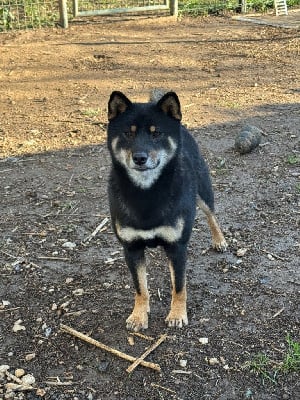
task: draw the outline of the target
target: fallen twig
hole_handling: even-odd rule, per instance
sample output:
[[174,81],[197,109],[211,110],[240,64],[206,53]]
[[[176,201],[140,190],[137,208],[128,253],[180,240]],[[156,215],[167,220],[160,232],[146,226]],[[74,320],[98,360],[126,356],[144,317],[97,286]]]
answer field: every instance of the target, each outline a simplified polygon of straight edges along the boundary
[[286,258],[280,257],[280,256],[270,252],[264,249],[262,249],[263,252],[272,256],[272,257],[281,261],[286,261]]
[[76,384],[75,382],[71,381],[63,381],[65,382],[59,381],[45,381],[45,384],[51,386],[49,385],[56,386],[70,386]]
[[172,373],[175,374],[182,374],[189,375],[193,373],[191,371],[179,370],[173,370]]
[[[74,336],[84,341],[111,353],[121,358],[125,359],[129,361],[134,362],[136,361],[136,358],[121,352],[102,343],[70,327],[63,324],[60,325],[61,330]],[[148,362],[143,360],[139,363],[145,367],[146,367],[159,371],[161,370],[159,365],[154,363]]]
[[157,388],[159,388],[171,393],[176,394],[176,391],[173,390],[163,386],[153,383],[151,383],[151,386]]
[[281,309],[274,314],[271,318],[275,318],[282,313],[285,309],[285,307],[282,307]]
[[15,256],[2,250],[0,250],[1,253],[11,258],[18,259],[21,257]]
[[86,238],[82,241],[85,243],[91,241],[104,226],[108,223],[109,219],[106,217],[105,217],[92,233]]
[[45,260],[62,261],[69,261],[72,260],[68,257],[64,257],[48,256],[38,256],[37,258],[41,260]]
[[131,335],[136,336],[149,341],[153,341],[154,339],[153,337],[145,335],[139,332],[134,332],[130,333]]
[[13,307],[15,308],[10,308],[4,309],[6,308],[1,309],[3,308],[0,309],[0,313],[3,312],[8,312],[16,310],[22,308],[20,307]]
[[167,336],[168,335],[164,334],[143,353],[139,358],[134,361],[132,365],[128,367],[126,371],[129,373],[133,372],[133,371],[148,355],[164,341],[167,337]]

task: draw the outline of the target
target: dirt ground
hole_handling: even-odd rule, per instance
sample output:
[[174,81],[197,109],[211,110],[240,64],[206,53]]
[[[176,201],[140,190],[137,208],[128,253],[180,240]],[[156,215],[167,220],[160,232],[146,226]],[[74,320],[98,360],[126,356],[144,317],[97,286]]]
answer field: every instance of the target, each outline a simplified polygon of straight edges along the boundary
[[[170,18],[129,20],[100,19],[88,24],[73,24],[68,30],[54,29],[0,35],[0,103],[0,191],[0,366],[0,399],[111,399],[219,399],[295,400],[300,398],[299,372],[284,373],[280,368],[287,350],[287,335],[299,342],[299,283],[300,150],[299,145],[300,43],[299,32],[215,17],[211,18],[183,19],[177,22]],[[133,289],[120,246],[110,229],[106,188],[110,162],[105,142],[107,100],[112,90],[122,90],[130,99],[146,101],[150,89],[156,87],[174,89],[181,99],[184,122],[195,136],[210,167],[215,191],[217,213],[229,245],[229,250],[221,255],[212,250],[206,222],[199,210],[189,248],[188,275],[188,302],[189,326],[181,330],[167,328],[164,322],[170,302],[170,280],[165,258],[159,249],[148,252],[148,267],[152,308],[149,329],[142,333],[155,339],[166,332],[168,337],[146,360],[159,364],[161,373],[139,365],[130,376],[126,371],[130,363],[60,331],[60,324],[65,324],[125,353],[138,357],[153,343],[149,338],[135,336],[125,330],[125,322],[133,304]],[[255,125],[264,132],[261,145],[250,153],[241,156],[233,149],[235,138],[246,124]],[[34,389],[11,391],[16,369],[24,369]],[[268,357],[267,375],[254,373],[249,366],[260,352]],[[101,223],[102,227],[96,235],[91,235]]]

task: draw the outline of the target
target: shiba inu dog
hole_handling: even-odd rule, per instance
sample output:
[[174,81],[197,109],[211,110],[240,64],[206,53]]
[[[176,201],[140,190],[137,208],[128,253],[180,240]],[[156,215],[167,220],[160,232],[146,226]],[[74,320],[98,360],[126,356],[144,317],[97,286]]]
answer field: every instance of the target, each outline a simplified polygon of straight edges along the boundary
[[115,91],[111,94],[108,104],[108,121],[107,143],[112,162],[108,188],[110,208],[113,229],[124,249],[125,259],[132,276],[136,292],[134,308],[127,320],[127,328],[135,331],[148,328],[148,314],[150,310],[144,251],[146,247],[162,246],[168,258],[172,285],[172,296],[170,312],[165,320],[169,327],[181,327],[188,324],[187,310],[186,269],[187,247],[191,234],[196,211],[197,199],[199,195],[199,205],[206,215],[212,236],[213,246],[220,251],[226,250],[226,242],[214,214],[214,197],[208,169],[195,141],[189,132],[181,123],[181,109],[178,97],[175,92],[168,92],[152,99],[147,103],[133,103],[121,92]]

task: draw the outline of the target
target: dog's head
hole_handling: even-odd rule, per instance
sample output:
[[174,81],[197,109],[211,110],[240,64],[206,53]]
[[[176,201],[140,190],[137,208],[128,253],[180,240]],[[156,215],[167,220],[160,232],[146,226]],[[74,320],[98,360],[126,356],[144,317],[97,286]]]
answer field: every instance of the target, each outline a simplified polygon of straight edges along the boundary
[[143,189],[147,189],[151,187],[160,176],[164,168],[176,155],[180,146],[181,118],[180,102],[177,96],[174,92],[169,92],[163,95],[157,103],[133,103],[121,92],[114,91],[110,97],[108,105],[108,119],[109,119],[107,140],[113,163],[116,163],[126,170],[128,176],[135,185]]

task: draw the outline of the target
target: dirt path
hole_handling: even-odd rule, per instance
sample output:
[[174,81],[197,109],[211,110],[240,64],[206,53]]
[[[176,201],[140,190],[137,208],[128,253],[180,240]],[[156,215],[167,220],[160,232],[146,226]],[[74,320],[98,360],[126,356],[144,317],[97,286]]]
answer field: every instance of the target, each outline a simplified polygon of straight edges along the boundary
[[[225,18],[184,19],[178,22],[169,18],[132,21],[110,21],[73,26],[68,30],[47,30],[0,35],[1,116],[0,121],[0,365],[8,364],[10,373],[20,367],[35,378],[34,390],[9,393],[7,374],[0,371],[0,398],[61,400],[72,399],[214,399],[218,400],[251,399],[297,399],[300,395],[299,372],[283,373],[282,364],[288,351],[287,336],[299,342],[299,197],[300,193],[299,98],[299,31],[252,25]],[[206,222],[199,211],[189,251],[188,280],[189,327],[181,330],[166,329],[164,322],[170,299],[170,282],[164,256],[158,251],[149,252],[149,277],[152,307],[150,328],[144,333],[155,338],[166,332],[169,338],[146,359],[161,366],[161,374],[139,366],[131,376],[126,373],[128,363],[60,332],[59,325],[64,323],[128,354],[139,356],[151,342],[135,336],[133,345],[125,328],[125,320],[131,310],[133,290],[120,247],[111,231],[109,223],[90,241],[85,240],[108,215],[106,189],[109,161],[105,144],[106,110],[108,98],[112,90],[121,90],[134,100],[146,100],[152,87],[162,87],[175,90],[181,99],[184,122],[194,134],[210,166],[216,194],[217,214],[231,248],[225,254],[217,254],[212,250]],[[264,130],[262,145],[252,153],[242,156],[233,151],[235,137],[247,123]],[[251,373],[249,365],[261,353],[269,357],[260,374]],[[209,338],[205,345],[201,338]]]

